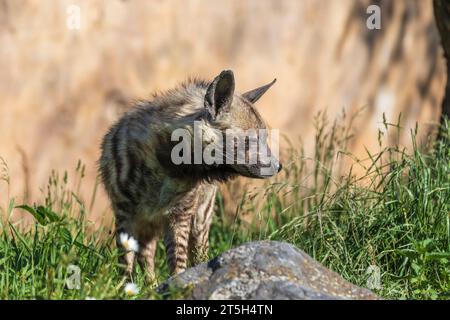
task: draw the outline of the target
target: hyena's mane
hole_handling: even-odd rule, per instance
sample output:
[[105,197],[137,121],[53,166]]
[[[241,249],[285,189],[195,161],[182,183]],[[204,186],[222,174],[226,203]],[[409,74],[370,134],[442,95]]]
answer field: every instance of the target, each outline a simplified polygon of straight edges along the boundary
[[150,106],[150,105],[157,110],[169,113],[173,116],[181,113],[182,117],[186,115],[187,111],[194,111],[192,110],[186,110],[185,112],[183,107],[194,106],[198,108],[198,111],[202,111],[204,95],[210,83],[206,80],[194,77],[190,77],[185,81],[180,83],[174,88],[164,90],[154,91],[151,96],[151,101],[143,101],[144,108]]
[[[192,77],[181,83],[174,88],[163,91],[157,91],[152,94],[152,100],[138,102],[135,109],[131,113],[136,112],[146,116],[150,115],[154,120],[160,121],[161,126],[157,126],[158,130],[154,132],[158,147],[154,151],[158,160],[168,176],[181,179],[195,183],[202,183],[225,182],[236,177],[237,174],[228,167],[221,165],[191,164],[183,164],[175,165],[171,158],[171,153],[172,149],[177,142],[171,141],[171,133],[174,128],[184,127],[191,129],[193,121],[203,121],[209,124],[209,114],[205,108],[204,103],[204,97],[207,89],[211,82],[200,78],[196,78]],[[221,130],[218,124],[213,124],[214,128]]]

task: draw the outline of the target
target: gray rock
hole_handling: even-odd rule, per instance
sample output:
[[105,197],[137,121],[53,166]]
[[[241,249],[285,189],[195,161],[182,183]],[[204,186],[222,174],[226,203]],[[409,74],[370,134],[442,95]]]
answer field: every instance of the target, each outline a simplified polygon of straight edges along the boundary
[[[210,261],[189,269],[185,272],[169,279],[158,288],[159,292],[168,297],[191,299],[298,299],[302,300],[313,299],[379,299],[376,295],[370,291],[356,286],[343,279],[340,275],[327,269],[302,251],[290,244],[273,241],[260,241],[248,243],[223,253]],[[172,295],[176,291],[178,295]]]

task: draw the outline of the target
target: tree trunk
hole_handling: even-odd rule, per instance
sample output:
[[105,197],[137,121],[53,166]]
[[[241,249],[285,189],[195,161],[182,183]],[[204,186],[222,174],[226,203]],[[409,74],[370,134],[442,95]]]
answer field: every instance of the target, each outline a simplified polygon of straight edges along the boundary
[[446,116],[450,120],[450,0],[433,0],[434,12],[437,26],[439,31],[447,62],[447,81],[444,99],[442,105],[441,122],[442,124]]

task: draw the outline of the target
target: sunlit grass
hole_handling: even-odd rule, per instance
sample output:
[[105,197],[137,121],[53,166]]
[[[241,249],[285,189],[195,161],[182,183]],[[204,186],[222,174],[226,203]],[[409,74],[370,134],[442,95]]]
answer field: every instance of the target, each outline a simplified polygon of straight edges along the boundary
[[[222,196],[218,196],[215,216],[210,237],[211,257],[247,241],[269,239],[290,242],[305,251],[317,260],[355,284],[365,286],[370,266],[376,266],[381,272],[380,288],[373,290],[385,298],[449,299],[450,286],[450,131],[447,126],[440,141],[423,149],[416,144],[415,133],[411,132],[412,150],[402,149],[398,146],[382,147],[381,138],[379,153],[369,154],[365,162],[353,158],[345,149],[352,135],[347,126],[335,124],[328,127],[325,116],[317,117],[316,149],[314,157],[308,158],[293,148],[283,176],[269,182],[255,195],[246,194],[237,206],[235,217],[225,215]],[[69,178],[65,173],[61,178],[56,172],[50,177],[48,187],[40,204],[15,204],[12,198],[2,205],[0,239],[0,298],[5,299],[115,299],[158,298],[154,291],[155,284],[147,284],[143,273],[138,269],[133,279],[140,292],[130,298],[123,289],[127,281],[122,276],[122,267],[117,262],[118,255],[110,222],[97,227],[87,219],[89,211],[84,202],[76,196],[82,182],[84,167],[78,163],[75,180],[69,188]],[[160,284],[168,276],[164,248],[160,242],[156,259],[157,280]],[[34,217],[35,222],[30,228],[9,219],[15,210],[23,210]],[[343,157],[351,158],[354,166],[362,167],[365,174],[353,175],[351,170],[342,173],[338,160]],[[71,264],[80,269],[80,288],[69,289],[66,281],[72,274]],[[9,184],[7,165],[2,161],[2,182]],[[244,211],[252,217],[248,223],[239,218]],[[390,125],[385,122],[386,128],[400,129],[399,125]]]

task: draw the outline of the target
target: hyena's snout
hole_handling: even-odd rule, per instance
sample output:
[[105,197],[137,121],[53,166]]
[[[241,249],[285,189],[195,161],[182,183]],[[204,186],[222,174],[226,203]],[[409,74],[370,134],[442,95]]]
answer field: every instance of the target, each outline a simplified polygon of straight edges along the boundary
[[250,165],[249,171],[253,174],[252,178],[258,178],[263,179],[272,177],[276,175],[281,171],[283,166],[278,158],[272,153],[270,149],[267,149],[264,153],[258,153],[257,159],[258,158],[256,165]]
[[275,160],[277,161],[274,164],[274,171],[277,173],[281,172],[282,168],[283,167],[281,162],[279,160]]
[[275,156],[271,155],[265,162],[260,164],[260,167],[261,177],[266,178],[268,178],[274,176],[280,172],[281,172],[282,168],[283,167],[281,162]]

